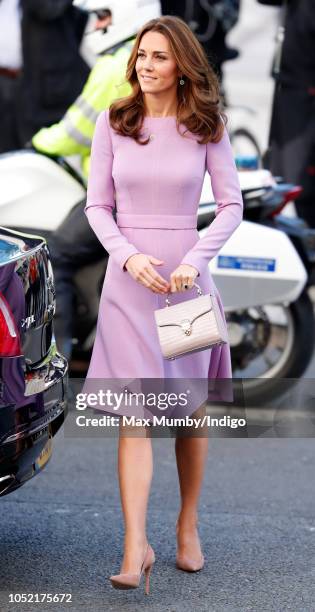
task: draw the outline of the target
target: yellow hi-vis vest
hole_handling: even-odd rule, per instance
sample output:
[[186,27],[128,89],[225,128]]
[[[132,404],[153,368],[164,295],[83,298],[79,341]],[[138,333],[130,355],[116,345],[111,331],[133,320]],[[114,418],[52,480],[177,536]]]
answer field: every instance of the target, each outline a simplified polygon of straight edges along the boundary
[[38,151],[53,155],[68,156],[80,154],[83,173],[86,179],[89,173],[91,144],[97,118],[100,112],[108,108],[115,99],[129,96],[132,89],[125,76],[128,61],[135,39],[123,43],[113,54],[106,54],[98,59],[90,74],[81,94],[71,106],[60,122],[47,128],[43,128],[32,137],[32,144]]

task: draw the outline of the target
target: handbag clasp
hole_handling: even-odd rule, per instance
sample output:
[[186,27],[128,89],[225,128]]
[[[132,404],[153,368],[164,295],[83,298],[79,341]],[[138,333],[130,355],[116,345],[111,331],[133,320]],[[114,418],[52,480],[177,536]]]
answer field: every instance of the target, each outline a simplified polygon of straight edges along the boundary
[[189,319],[183,319],[180,323],[181,327],[185,334],[186,335],[191,335],[192,329],[191,323]]

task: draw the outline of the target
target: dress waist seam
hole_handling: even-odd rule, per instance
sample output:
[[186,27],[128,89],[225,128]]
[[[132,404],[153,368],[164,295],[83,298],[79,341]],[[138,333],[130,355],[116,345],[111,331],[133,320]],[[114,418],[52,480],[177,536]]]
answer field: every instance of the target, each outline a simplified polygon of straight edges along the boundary
[[119,227],[144,228],[145,229],[197,229],[197,214],[189,215],[178,215],[156,214],[147,214],[125,213],[118,212],[116,216],[116,222]]

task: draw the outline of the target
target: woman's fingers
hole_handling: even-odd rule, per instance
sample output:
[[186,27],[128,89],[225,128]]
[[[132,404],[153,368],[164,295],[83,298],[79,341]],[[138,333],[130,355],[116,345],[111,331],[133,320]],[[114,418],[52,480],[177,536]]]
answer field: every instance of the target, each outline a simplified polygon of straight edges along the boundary
[[194,283],[194,279],[188,276],[183,282],[187,284],[189,289],[193,287]]
[[198,270],[193,266],[186,264],[181,264],[170,274],[170,282],[163,278],[155,269],[153,265],[162,265],[164,262],[150,255],[142,254],[135,254],[128,259],[126,267],[136,281],[148,288],[156,293],[165,294],[169,292],[185,291],[189,288],[193,287],[195,278],[198,274]]
[[126,263],[126,268],[133,278],[138,282],[148,288],[157,293],[166,293],[170,287],[168,282],[154,269],[150,262],[151,261],[156,265],[162,265],[163,261],[145,254],[138,253],[131,256]]
[[181,264],[177,269],[172,272],[170,276],[171,284],[171,292],[181,291],[185,291],[189,288],[192,288],[194,284],[194,281],[197,275],[197,270],[190,266],[185,264]]
[[167,281],[156,272],[152,266],[142,272],[142,276],[139,278],[145,281],[145,286],[149,287],[150,289],[155,290],[160,293],[166,293],[168,289],[168,285]]
[[185,282],[183,279],[183,275],[181,274],[175,274],[171,275],[171,291],[174,292],[183,290],[183,283]]

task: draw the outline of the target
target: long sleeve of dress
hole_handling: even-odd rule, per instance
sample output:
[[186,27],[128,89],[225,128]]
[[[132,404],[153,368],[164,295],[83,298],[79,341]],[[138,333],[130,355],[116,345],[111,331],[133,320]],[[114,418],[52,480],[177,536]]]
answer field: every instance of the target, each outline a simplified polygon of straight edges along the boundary
[[125,270],[124,265],[129,257],[134,254],[139,253],[139,250],[132,244],[128,240],[120,231],[113,217],[113,210],[115,205],[114,194],[114,183],[112,175],[113,152],[107,115],[109,111],[102,111],[98,117],[96,124],[92,143],[91,154],[91,161],[87,192],[87,202],[84,211],[93,230],[106,251],[113,257],[122,270]]
[[229,137],[225,126],[221,140],[217,143],[207,143],[206,148],[206,166],[210,176],[213,194],[216,202],[215,218],[210,225],[206,233],[186,254],[180,264],[188,264],[194,266],[198,271],[200,275],[206,268],[212,258],[216,256],[219,251],[241,222],[243,215],[243,201],[237,172]]

